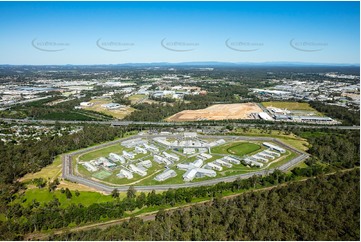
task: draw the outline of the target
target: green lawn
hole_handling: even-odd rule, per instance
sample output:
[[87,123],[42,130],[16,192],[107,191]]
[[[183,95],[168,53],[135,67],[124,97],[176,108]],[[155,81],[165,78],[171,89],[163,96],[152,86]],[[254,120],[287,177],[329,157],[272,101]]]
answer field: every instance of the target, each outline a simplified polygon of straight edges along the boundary
[[277,101],[273,101],[271,102],[262,102],[261,104],[266,107],[274,107],[284,109],[293,110],[297,110],[314,111],[318,112],[307,103],[295,102],[289,102]]
[[[100,203],[104,202],[113,201],[113,198],[109,195],[104,195],[97,192],[84,191],[80,191],[80,194],[77,198],[74,191],[72,191],[72,195],[73,195],[71,199],[67,199],[65,193],[61,193],[59,189],[54,192],[49,192],[47,188],[38,189],[37,187],[33,189],[28,189],[25,194],[16,199],[17,202],[21,202],[23,205],[27,206],[32,203],[33,199],[41,203],[46,203],[52,201],[54,197],[58,198],[60,202],[62,207],[66,207],[73,203],[76,204],[82,203],[84,206],[88,206],[94,203]],[[126,196],[125,193],[121,193],[122,198]]]
[[227,143],[223,145],[215,147],[214,147],[211,149],[212,153],[221,154],[228,154],[240,156],[243,156],[250,153],[257,151],[261,149],[261,146],[257,144],[253,143],[245,142],[230,142],[232,143]]

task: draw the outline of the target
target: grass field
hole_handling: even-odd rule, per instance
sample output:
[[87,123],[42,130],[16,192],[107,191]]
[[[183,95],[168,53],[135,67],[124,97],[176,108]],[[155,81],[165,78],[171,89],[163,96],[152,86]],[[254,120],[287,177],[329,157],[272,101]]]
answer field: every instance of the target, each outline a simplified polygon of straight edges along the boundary
[[53,180],[61,175],[62,167],[62,163],[61,156],[57,156],[54,160],[53,163],[43,168],[38,172],[34,173],[29,173],[20,179],[21,182],[27,182],[33,180],[31,179],[39,178],[43,178],[47,180],[49,177],[52,181]]
[[307,103],[293,102],[274,101],[272,102],[262,102],[261,104],[266,107],[274,107],[283,109],[294,110],[295,110],[315,111],[318,112]]
[[[71,199],[67,199],[65,194],[61,193],[59,189],[53,192],[49,192],[47,188],[40,189],[36,188],[34,189],[29,189],[22,195],[15,200],[20,201],[23,205],[27,206],[32,203],[33,199],[41,203],[46,203],[52,201],[54,197],[58,198],[60,202],[62,207],[66,207],[73,203],[76,204],[82,203],[84,206],[88,206],[94,203],[98,203],[111,201],[114,199],[109,195],[104,195],[97,192],[84,191],[80,191],[80,195],[77,197],[73,191]],[[120,196],[125,197],[126,195],[125,193],[121,193]]]
[[241,156],[257,151],[261,149],[261,146],[257,144],[253,143],[245,142],[231,142],[233,143],[229,143],[219,146],[215,147],[211,149],[212,153],[225,154],[229,154],[234,155]]
[[147,95],[137,94],[135,95],[133,95],[127,98],[132,102],[130,103],[134,104],[142,100],[142,99],[146,99],[147,97]]
[[251,136],[255,136],[272,137],[280,139],[283,142],[303,151],[307,151],[309,145],[306,139],[299,137],[292,133],[286,134],[285,132],[278,130],[269,130],[266,132],[256,128],[247,129],[241,128],[237,128],[233,133],[237,135]]

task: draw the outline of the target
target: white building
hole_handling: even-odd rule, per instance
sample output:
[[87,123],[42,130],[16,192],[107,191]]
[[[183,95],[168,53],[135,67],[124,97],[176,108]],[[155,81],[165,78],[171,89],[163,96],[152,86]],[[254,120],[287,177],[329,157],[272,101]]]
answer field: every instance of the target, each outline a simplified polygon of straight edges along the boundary
[[271,121],[273,120],[273,118],[265,112],[262,112],[258,113],[259,117],[264,120]]
[[89,102],[81,102],[80,105],[82,107],[90,107],[94,105],[93,103]]
[[271,149],[271,150],[275,150],[281,153],[285,153],[286,152],[285,149],[284,149],[280,147],[267,142],[264,142],[263,145]]
[[183,175],[184,182],[185,181],[191,181],[195,178],[197,177],[197,178],[206,176],[210,177],[214,177],[216,176],[216,172],[215,171],[202,168],[194,168],[189,170]]
[[123,151],[123,156],[127,159],[134,159],[135,157],[134,153],[125,151]]
[[229,156],[224,156],[222,160],[224,160],[224,161],[232,163],[238,165],[241,163],[240,160],[234,158]]
[[122,105],[121,105],[117,103],[107,103],[109,104],[105,104],[101,105],[102,107],[107,109],[109,110],[113,110],[121,108],[123,108],[126,106]]
[[144,144],[145,149],[146,149],[154,153],[160,152],[158,151],[160,150],[156,147],[152,145]]
[[179,157],[174,154],[170,154],[164,151],[163,154],[167,159],[175,161],[179,161],[181,159]]
[[163,157],[158,155],[154,155],[153,157],[154,161],[158,163],[159,164],[163,163],[167,165],[169,165],[173,163],[169,160]]
[[264,150],[263,152],[270,155],[280,157],[280,154],[279,153],[268,150]]
[[135,139],[126,140],[122,142],[121,141],[121,145],[127,147],[127,148],[131,148],[137,146],[139,146],[147,144],[148,141],[144,139],[140,138],[133,138]]
[[119,173],[118,172],[117,177],[122,178],[132,179],[133,178],[133,174],[131,172],[124,169],[121,169]]
[[138,146],[135,147],[135,152],[143,154],[146,154],[147,152],[147,150]]
[[262,157],[257,154],[256,154],[252,156],[254,158],[258,161],[264,162],[268,162],[268,159],[266,159]]
[[195,132],[184,132],[184,137],[187,138],[193,138],[197,137],[197,133]]
[[192,161],[192,165],[196,168],[200,168],[203,164],[203,160],[202,159],[199,159],[195,160],[193,163]]
[[90,172],[94,172],[98,170],[98,168],[97,167],[93,165],[88,162],[84,162],[82,165]]
[[154,178],[154,180],[159,181],[164,181],[168,179],[176,176],[177,175],[175,171],[170,169],[169,169],[167,170],[166,170],[162,173],[158,175]]
[[144,160],[146,161],[142,161],[137,164],[140,165],[144,167],[148,168],[152,167],[152,162],[149,160]]
[[219,166],[224,166],[229,168],[233,167],[231,166],[233,165],[228,162],[222,160],[222,159],[218,159],[214,161],[214,164],[221,165]]
[[184,148],[183,151],[184,154],[195,154],[196,153],[196,149],[194,148]]
[[139,174],[141,176],[146,176],[147,174],[147,172],[132,164],[130,164],[129,167],[130,170],[135,173]]
[[201,153],[199,156],[200,158],[205,160],[213,158],[212,157],[212,155],[205,153]]
[[204,168],[209,169],[217,170],[218,171],[222,171],[223,169],[222,167],[218,165],[211,162],[207,163],[204,167]]
[[259,162],[252,160],[250,158],[246,158],[243,160],[246,165],[261,167],[263,167],[263,164]]
[[194,167],[190,164],[177,164],[177,168],[181,170],[188,170]]
[[125,159],[121,156],[117,154],[113,153],[109,153],[109,159],[115,162],[119,162],[123,164],[124,162],[125,164]]

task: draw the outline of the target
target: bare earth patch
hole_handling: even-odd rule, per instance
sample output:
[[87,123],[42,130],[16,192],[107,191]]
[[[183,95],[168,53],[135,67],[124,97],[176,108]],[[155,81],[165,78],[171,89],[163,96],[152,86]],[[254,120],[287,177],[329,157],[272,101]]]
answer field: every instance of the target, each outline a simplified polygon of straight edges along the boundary
[[166,121],[189,121],[210,120],[214,120],[237,119],[248,119],[250,114],[257,112],[262,112],[262,110],[257,104],[253,103],[238,103],[236,104],[221,104],[213,105],[209,107],[204,109],[194,110],[185,110],[178,113],[166,119]]

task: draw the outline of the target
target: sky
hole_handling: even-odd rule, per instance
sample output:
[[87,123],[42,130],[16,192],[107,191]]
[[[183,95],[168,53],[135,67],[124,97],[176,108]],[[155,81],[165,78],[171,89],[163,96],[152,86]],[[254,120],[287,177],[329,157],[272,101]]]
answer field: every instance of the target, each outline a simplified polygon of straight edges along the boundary
[[360,2],[0,2],[0,64],[58,65],[67,64],[113,64],[132,63],[214,61],[225,62],[295,62],[360,64]]

